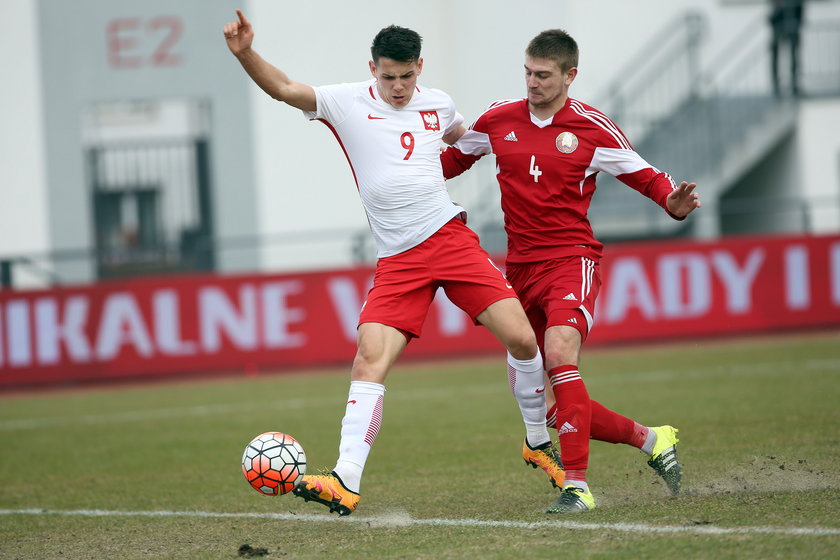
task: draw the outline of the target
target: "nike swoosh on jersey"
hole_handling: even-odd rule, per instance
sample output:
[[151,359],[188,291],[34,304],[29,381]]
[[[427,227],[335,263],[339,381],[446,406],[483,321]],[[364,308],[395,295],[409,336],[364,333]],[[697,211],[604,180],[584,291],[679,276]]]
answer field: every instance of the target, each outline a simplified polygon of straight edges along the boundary
[[386,117],[384,117],[374,116],[370,114],[369,113],[367,118],[371,120],[383,120],[388,118]]

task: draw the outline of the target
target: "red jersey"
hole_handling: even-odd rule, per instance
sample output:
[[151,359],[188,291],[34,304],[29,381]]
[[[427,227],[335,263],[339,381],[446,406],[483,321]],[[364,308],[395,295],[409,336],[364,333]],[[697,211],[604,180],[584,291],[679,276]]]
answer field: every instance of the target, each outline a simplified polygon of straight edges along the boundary
[[666,196],[676,188],[670,176],[654,168],[636,153],[620,129],[602,113],[570,97],[563,107],[549,120],[540,122],[529,112],[526,99],[495,102],[475,121],[461,139],[440,156],[446,179],[459,175],[487,153],[495,153],[505,228],[508,238],[508,262],[517,263],[537,262],[570,256],[581,256],[596,260],[601,257],[603,245],[594,236],[587,214],[596,186],[596,176],[601,171],[609,173],[665,208]]

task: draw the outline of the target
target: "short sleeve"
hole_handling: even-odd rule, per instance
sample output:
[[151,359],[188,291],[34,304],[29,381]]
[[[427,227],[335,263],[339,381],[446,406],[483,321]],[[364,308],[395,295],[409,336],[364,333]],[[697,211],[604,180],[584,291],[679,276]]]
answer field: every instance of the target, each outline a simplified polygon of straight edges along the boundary
[[454,102],[447,94],[446,98],[448,104],[446,114],[449,117],[447,122],[444,127],[444,135],[454,130],[464,122],[464,117],[456,110]]
[[354,97],[358,89],[356,84],[333,84],[335,85],[319,86],[314,88],[316,95],[316,111],[303,111],[303,115],[309,120],[318,119],[322,119],[333,124],[340,124],[346,117],[349,109],[352,105]]

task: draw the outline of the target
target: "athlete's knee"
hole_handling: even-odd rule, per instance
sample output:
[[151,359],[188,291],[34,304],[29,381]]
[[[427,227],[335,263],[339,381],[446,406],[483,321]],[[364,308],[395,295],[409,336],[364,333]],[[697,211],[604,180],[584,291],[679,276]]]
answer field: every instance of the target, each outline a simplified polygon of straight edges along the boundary
[[545,362],[548,369],[565,364],[578,364],[582,340],[582,335],[575,329],[570,327],[562,326],[560,327],[551,327],[547,333],[545,344]]
[[547,371],[559,365],[570,364],[577,365],[579,362],[580,349],[572,347],[564,347],[560,348],[556,347],[550,348],[546,346],[545,353],[545,360]]
[[533,358],[538,350],[537,339],[531,327],[527,317],[518,300],[514,298],[507,298],[492,304],[477,317],[478,322],[486,326],[516,359],[527,360]]
[[379,345],[363,340],[359,340],[356,354],[353,361],[351,373],[351,380],[356,381],[383,382],[382,381],[387,373],[387,361],[384,355],[384,349]]
[[380,360],[375,360],[372,356],[357,352],[352,364],[351,377],[351,381],[362,381],[379,383],[383,382],[387,374],[387,366]]
[[521,360],[527,360],[535,357],[538,351],[538,348],[536,336],[530,326],[526,325],[515,330],[508,339],[505,344],[508,351],[514,358]]

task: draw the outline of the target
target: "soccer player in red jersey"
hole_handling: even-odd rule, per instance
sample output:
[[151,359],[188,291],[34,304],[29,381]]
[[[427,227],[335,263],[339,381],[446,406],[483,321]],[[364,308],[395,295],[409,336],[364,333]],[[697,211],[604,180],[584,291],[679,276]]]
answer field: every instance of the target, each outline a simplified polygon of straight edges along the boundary
[[545,470],[554,485],[562,485],[564,472],[545,425],[546,406],[542,357],[534,333],[515,292],[478,243],[478,238],[465,224],[464,209],[453,203],[446,189],[439,158],[441,142],[452,144],[464,133],[463,120],[447,93],[418,85],[422,69],[421,36],[409,29],[390,25],[374,37],[369,65],[371,78],[363,82],[315,87],[294,81],[252,50],[253,27],[240,10],[237,19],[223,26],[228,47],[254,82],[272,97],[302,111],[307,119],[323,121],[334,133],[348,157],[378,250],[374,284],[361,311],[348,400],[342,423],[339,456],[333,472],[323,475],[307,475],[293,492],[308,501],[313,500],[344,516],[357,508],[362,472],[382,421],[386,374],[412,338],[419,337],[427,311],[438,288],[443,288],[450,300],[470,315],[474,321],[487,327],[508,350],[509,380],[526,424],[525,460]]
[[526,99],[494,102],[456,143],[441,155],[445,178],[451,178],[463,172],[484,155],[495,153],[508,245],[506,274],[521,300],[543,350],[545,365],[556,403],[547,420],[558,430],[561,455],[566,471],[564,490],[548,513],[562,513],[592,510],[596,505],[586,480],[590,438],[633,445],[649,456],[649,463],[675,493],[679,491],[682,470],[676,458],[676,429],[670,426],[647,428],[591,400],[578,367],[581,347],[594,323],[595,302],[601,284],[599,265],[603,246],[594,236],[587,214],[599,171],[609,173],[658,204],[679,221],[701,205],[693,183],[674,184],[670,176],[651,166],[636,153],[620,129],[603,113],[569,96],[569,88],[578,73],[578,47],[574,39],[563,30],[547,30],[533,38],[525,52]]

